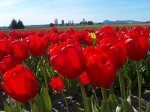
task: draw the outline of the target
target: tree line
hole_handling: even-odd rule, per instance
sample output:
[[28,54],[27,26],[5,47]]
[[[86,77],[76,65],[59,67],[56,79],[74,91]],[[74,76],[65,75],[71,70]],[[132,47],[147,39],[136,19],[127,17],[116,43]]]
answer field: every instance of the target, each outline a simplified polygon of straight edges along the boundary
[[24,23],[19,19],[17,23],[17,20],[13,19],[10,24],[9,27],[11,29],[24,29],[26,27],[22,24]]
[[[25,27],[23,23],[19,18],[18,22],[17,20],[13,19],[10,24],[9,27],[9,29],[24,29]],[[68,23],[65,23],[63,19],[61,22],[61,24],[58,24],[58,21],[57,17],[54,21],[54,23],[50,23],[49,25],[50,27],[57,26],[71,26],[75,25],[73,21],[74,20],[68,21]],[[95,23],[92,21],[87,21],[84,19],[78,24],[81,25],[92,25]]]

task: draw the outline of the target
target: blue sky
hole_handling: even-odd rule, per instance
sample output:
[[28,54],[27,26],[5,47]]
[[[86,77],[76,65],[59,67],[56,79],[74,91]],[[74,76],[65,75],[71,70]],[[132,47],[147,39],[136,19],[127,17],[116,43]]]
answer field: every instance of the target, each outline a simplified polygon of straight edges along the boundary
[[86,21],[91,20],[95,22],[101,22],[106,19],[113,20],[131,20],[146,21],[150,21],[150,0],[0,0],[0,26],[8,26],[13,18],[17,19],[15,20],[21,19],[25,25],[50,24],[48,23],[54,22],[54,18],[58,18],[58,22],[60,23],[63,18],[67,23],[70,19],[74,21],[74,23],[80,22],[84,17]]

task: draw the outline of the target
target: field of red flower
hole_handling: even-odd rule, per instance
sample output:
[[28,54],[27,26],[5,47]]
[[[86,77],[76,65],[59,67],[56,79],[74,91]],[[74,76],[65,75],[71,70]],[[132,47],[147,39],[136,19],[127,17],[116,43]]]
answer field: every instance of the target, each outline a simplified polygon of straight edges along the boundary
[[[6,97],[1,97],[3,104],[2,109],[8,112],[20,112],[24,111],[41,112],[49,112],[54,111],[54,102],[58,98],[52,96],[59,94],[64,101],[65,111],[70,112],[138,112],[142,112],[143,111],[150,112],[150,102],[146,103],[146,107],[144,109],[142,101],[145,94],[150,96],[150,59],[149,44],[150,26],[143,27],[141,26],[133,26],[129,28],[114,26],[116,27],[109,26],[105,26],[95,31],[91,28],[87,29],[77,30],[70,28],[66,31],[58,29],[54,27],[46,31],[42,30],[38,31],[32,30],[28,30],[24,32],[18,31],[11,31],[7,34],[4,32],[0,32],[0,89],[1,95]],[[68,104],[68,96],[82,98],[81,103],[77,104],[74,104],[75,110],[70,110],[71,107]],[[132,96],[135,91],[137,92],[138,101],[137,105],[134,105]]]

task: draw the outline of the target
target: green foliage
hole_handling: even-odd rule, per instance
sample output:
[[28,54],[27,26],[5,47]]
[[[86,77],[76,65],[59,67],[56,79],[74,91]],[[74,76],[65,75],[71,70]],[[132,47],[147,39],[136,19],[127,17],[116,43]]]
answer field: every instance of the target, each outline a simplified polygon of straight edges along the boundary
[[117,106],[119,103],[115,94],[114,95],[114,91],[112,87],[111,86],[109,94],[109,98],[108,99],[112,110],[115,110]]
[[53,27],[55,25],[52,23],[50,23],[50,27]]
[[12,112],[12,110],[10,106],[5,102],[4,103],[4,108],[5,112]]
[[87,96],[84,88],[82,84],[80,83],[81,92],[82,96],[82,100],[84,105],[84,107],[86,111],[87,112],[91,112],[90,105],[89,104],[89,100]]
[[38,94],[35,98],[30,101],[31,109],[33,112],[51,112],[52,110],[52,106],[50,97],[46,88],[43,88],[42,92],[40,93],[42,94]]
[[87,24],[89,25],[93,25],[94,24],[93,21],[88,21]]
[[150,54],[149,52],[146,58],[146,59],[143,60],[142,67],[142,75],[144,79],[146,85],[150,85],[150,77],[149,79],[150,75],[150,67],[149,69],[150,65]]
[[26,27],[22,24],[24,23],[20,20],[18,22],[14,19],[13,19],[10,24],[9,27],[11,29],[24,29]]
[[147,104],[146,112],[150,112],[150,101],[148,105]]
[[45,89],[47,88],[44,88],[41,94],[41,97],[44,103],[44,106],[46,110],[44,111],[47,112],[51,112],[52,110],[52,106],[51,102],[50,97],[47,90]]
[[90,99],[90,105],[92,112],[100,112],[101,111],[100,108],[99,104],[96,103],[96,100],[93,94]]
[[17,22],[14,18],[11,22],[10,26],[8,27],[11,29],[17,29]]
[[80,90],[80,89],[79,85],[78,80],[67,80],[65,77],[64,81],[65,79],[65,88],[69,93],[73,95],[79,92]]
[[17,29],[24,29],[25,27],[23,24],[23,23],[20,19],[17,24]]

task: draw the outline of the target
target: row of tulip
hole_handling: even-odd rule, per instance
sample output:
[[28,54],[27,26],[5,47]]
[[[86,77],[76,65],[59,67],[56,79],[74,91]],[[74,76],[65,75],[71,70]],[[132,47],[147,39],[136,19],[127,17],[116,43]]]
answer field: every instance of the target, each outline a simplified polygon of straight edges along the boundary
[[[45,31],[44,30],[38,31],[28,31],[24,32],[16,31],[12,31],[8,34],[0,31],[0,65],[1,87],[4,92],[9,96],[10,102],[4,101],[5,111],[15,111],[19,112],[23,109],[22,105],[25,103],[30,103],[31,107],[31,110],[37,112],[52,111],[52,106],[50,98],[50,94],[52,93],[52,89],[62,93],[64,97],[66,105],[66,111],[69,111],[66,99],[63,90],[66,89],[73,83],[69,81],[75,80],[76,82],[75,88],[80,86],[85,111],[88,112],[94,111],[95,112],[104,111],[103,108],[107,112],[115,111],[118,106],[118,102],[116,105],[116,99],[111,101],[111,104],[113,101],[113,106],[110,106],[110,100],[108,100],[107,89],[113,90],[113,87],[116,85],[115,82],[118,79],[120,83],[119,83],[121,95],[121,102],[122,106],[121,111],[126,112],[135,111],[131,104],[127,100],[126,88],[125,82],[125,78],[123,74],[127,71],[126,68],[132,64],[130,63],[135,63],[138,82],[139,107],[137,111],[142,112],[141,93],[141,88],[143,81],[143,77],[140,72],[141,67],[144,59],[148,59],[147,55],[149,46],[148,43],[148,39],[150,32],[150,27],[144,27],[140,26],[132,27],[128,30],[125,26],[121,29],[117,26],[113,28],[112,26],[106,26],[101,28],[95,32],[91,29],[85,29],[78,31],[72,28],[68,29],[67,31],[59,30],[55,27],[49,30]],[[89,102],[85,90],[86,86],[89,86],[90,84],[93,89],[94,93],[94,108],[89,106]],[[101,92],[103,99],[100,103],[104,106],[98,106],[100,105],[95,92],[96,88],[101,88]],[[15,100],[17,105],[15,109],[12,107],[14,106],[11,101],[11,97]],[[114,93],[111,95],[115,96]]]

